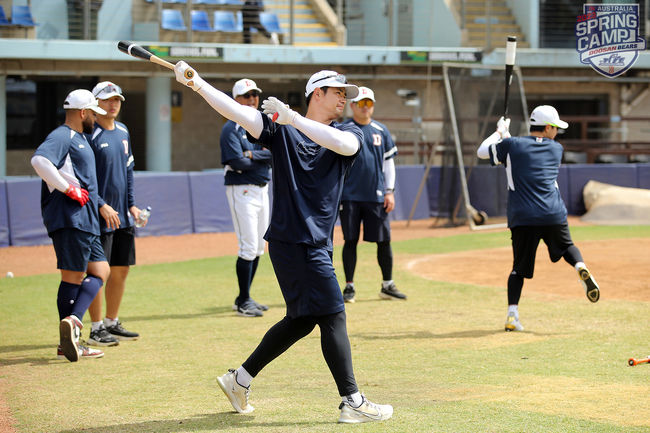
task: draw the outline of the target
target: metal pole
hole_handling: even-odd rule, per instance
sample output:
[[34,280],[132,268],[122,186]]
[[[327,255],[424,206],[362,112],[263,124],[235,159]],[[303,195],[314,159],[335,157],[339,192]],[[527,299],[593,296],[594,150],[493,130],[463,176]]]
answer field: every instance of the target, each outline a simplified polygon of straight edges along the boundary
[[290,44],[294,46],[295,38],[295,0],[290,0]]
[[388,0],[387,14],[388,16],[388,41],[387,45],[389,46],[393,46],[395,45],[394,41],[394,37],[393,6],[393,0]]
[[487,48],[490,49],[491,47],[491,0],[487,0],[486,3],[486,30]]
[[185,20],[187,28],[187,41],[191,43],[192,42],[193,42],[192,38],[193,36],[192,32],[191,13],[191,1],[187,1],[185,7]]
[[90,0],[84,0],[83,5],[83,40],[90,40],[90,27],[91,23],[90,12]]

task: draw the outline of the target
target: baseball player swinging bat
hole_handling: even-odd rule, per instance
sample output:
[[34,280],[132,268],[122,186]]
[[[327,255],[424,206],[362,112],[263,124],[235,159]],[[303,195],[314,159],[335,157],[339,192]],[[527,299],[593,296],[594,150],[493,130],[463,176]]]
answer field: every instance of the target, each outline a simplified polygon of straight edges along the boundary
[[650,364],[650,356],[646,357],[648,358],[640,359],[630,358],[628,361],[628,365],[631,366],[635,366],[639,364],[648,363]]
[[[123,52],[134,57],[149,61],[174,71],[174,64],[171,63],[156,56],[142,47],[138,45],[128,41],[118,41],[118,49]],[[185,73],[185,78],[190,79],[193,77],[194,73],[193,69],[188,69]]]

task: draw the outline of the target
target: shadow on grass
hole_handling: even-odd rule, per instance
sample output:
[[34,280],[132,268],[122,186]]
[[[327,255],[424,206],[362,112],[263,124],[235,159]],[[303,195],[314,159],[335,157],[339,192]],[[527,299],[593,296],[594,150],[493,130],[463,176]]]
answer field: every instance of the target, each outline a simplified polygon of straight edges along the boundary
[[51,356],[40,357],[34,356],[18,356],[6,358],[0,358],[0,366],[9,366],[23,364],[29,364],[34,366],[47,365],[61,362],[62,361],[56,358],[56,346],[51,344],[45,345],[29,345],[10,345],[0,346],[0,354],[10,354],[14,352],[32,352],[44,349],[48,349],[52,350]]
[[[233,316],[237,313],[233,310],[231,305],[227,306],[222,306],[205,308],[202,312],[198,312],[177,314],[172,313],[166,314],[160,314],[136,316],[128,316],[125,321],[148,321],[178,319],[182,320],[185,319],[193,319],[198,317],[221,316]],[[276,308],[284,310],[286,309],[285,304],[275,304],[271,305],[268,305],[269,309],[274,309]]]
[[[446,339],[469,338],[480,338],[498,334],[505,335],[512,334],[506,332],[502,329],[490,329],[486,330],[468,330],[443,333],[438,334],[428,331],[405,332],[399,333],[351,333],[350,335],[360,339],[373,340],[410,339]],[[520,334],[530,334],[538,336],[565,335],[564,333],[534,332],[530,331],[519,332],[513,333],[513,335]]]
[[111,425],[98,427],[84,427],[77,429],[62,430],[60,433],[100,433],[151,432],[162,433],[184,431],[231,431],[237,429],[241,429],[245,430],[255,427],[287,427],[299,425],[309,426],[319,424],[330,424],[334,422],[321,422],[307,421],[303,422],[292,420],[289,422],[267,422],[257,421],[255,415],[250,415],[240,414],[233,412],[220,412],[222,413],[196,415],[190,418],[171,420],[149,421]]

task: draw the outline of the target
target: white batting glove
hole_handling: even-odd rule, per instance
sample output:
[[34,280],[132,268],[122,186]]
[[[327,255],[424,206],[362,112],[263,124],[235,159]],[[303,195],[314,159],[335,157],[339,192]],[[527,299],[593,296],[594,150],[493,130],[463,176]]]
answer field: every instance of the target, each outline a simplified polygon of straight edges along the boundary
[[509,133],[509,128],[511,120],[510,118],[504,119],[503,115],[498,121],[497,124],[497,130],[496,130],[499,135],[501,139],[510,138],[511,136],[510,131]]
[[175,75],[178,82],[193,89],[194,91],[198,91],[206,82],[199,76],[197,72],[184,61],[180,61],[176,63],[174,69]]
[[261,106],[264,114],[268,115],[273,121],[283,125],[288,124],[292,125],[298,113],[290,109],[290,107],[274,97],[270,97],[263,101]]

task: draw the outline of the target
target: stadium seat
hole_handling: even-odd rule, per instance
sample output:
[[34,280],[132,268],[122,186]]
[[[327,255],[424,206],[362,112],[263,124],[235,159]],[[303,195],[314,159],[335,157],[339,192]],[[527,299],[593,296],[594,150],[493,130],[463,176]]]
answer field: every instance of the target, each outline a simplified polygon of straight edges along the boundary
[[20,26],[29,27],[33,27],[37,25],[33,20],[29,6],[19,5],[13,5],[12,8],[11,24]]
[[184,23],[182,14],[180,10],[172,9],[162,9],[161,28],[168,30],[179,31],[183,31],[188,30]]
[[244,2],[240,0],[216,0],[216,4],[220,5],[231,6],[242,6]]
[[228,33],[237,33],[241,31],[237,29],[235,18],[234,14],[229,11],[224,11],[218,10],[213,12],[214,21],[214,25],[213,29],[216,31]]
[[210,24],[207,12],[202,10],[191,10],[191,22],[192,30],[200,32],[212,32],[216,31]]
[[193,5],[194,4],[205,5],[217,5],[219,4],[219,0],[192,0]]
[[12,24],[7,20],[4,10],[0,4],[0,26],[9,26]]
[[259,16],[260,18],[260,22],[268,32],[282,34],[286,32],[280,27],[278,16],[274,13],[268,12],[261,12]]

